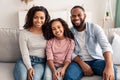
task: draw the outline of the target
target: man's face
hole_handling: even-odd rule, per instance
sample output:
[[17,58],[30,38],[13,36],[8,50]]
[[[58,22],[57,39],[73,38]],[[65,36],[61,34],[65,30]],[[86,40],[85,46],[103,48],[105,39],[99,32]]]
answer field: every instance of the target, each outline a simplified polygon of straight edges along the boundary
[[76,27],[77,30],[83,27],[83,24],[85,20],[86,16],[85,12],[81,9],[79,8],[74,8],[71,12],[71,21],[75,29]]

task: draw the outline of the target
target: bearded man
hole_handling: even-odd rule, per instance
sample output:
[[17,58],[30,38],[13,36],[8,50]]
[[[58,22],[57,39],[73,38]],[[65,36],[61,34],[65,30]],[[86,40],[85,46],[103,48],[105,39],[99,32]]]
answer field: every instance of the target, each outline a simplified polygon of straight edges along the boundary
[[73,27],[71,29],[72,33],[73,32],[75,40],[75,47],[74,51],[72,55],[72,60],[73,60],[69,66],[66,72],[64,80],[82,80],[80,79],[84,76],[90,76],[95,75],[102,76],[103,78],[103,80],[117,80],[116,68],[114,64],[113,66],[112,55],[111,57],[112,52],[113,52],[110,44],[102,28],[98,25],[93,23],[87,22],[85,21],[86,17],[85,9],[81,6],[74,6],[71,10],[71,21],[73,25]]

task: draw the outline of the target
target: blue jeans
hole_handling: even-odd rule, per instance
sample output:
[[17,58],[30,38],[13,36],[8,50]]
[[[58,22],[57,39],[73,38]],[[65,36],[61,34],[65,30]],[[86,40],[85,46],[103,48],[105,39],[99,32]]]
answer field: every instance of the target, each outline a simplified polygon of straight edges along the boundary
[[[47,63],[46,65],[44,77],[44,80],[53,80],[52,77],[52,72],[49,66],[48,65]],[[63,67],[55,67],[57,71],[58,70],[62,68]],[[62,77],[58,76],[58,80],[62,80]]]
[[[34,72],[33,79],[36,80],[42,80],[44,72],[45,65],[46,63],[45,59],[39,58],[34,56],[30,56],[32,67],[34,68]],[[19,59],[15,65],[14,72],[14,76],[15,80],[27,80],[27,75],[28,71],[26,67],[23,62],[22,58],[20,59]]]
[[[68,67],[66,71],[66,73],[64,79],[65,80],[81,80],[81,79],[84,75],[82,70],[80,66],[78,66],[80,65],[75,62],[73,60],[70,65]],[[92,69],[93,70],[95,75],[102,76],[103,74],[103,73],[105,66],[105,61],[103,60],[93,60],[91,61],[85,61]],[[116,65],[113,66],[114,68],[115,80],[117,80],[117,68],[114,66]]]

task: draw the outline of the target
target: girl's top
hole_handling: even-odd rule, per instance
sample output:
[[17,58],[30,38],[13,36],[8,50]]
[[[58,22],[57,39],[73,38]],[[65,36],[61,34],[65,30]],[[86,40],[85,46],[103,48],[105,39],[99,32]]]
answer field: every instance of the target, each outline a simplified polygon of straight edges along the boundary
[[64,62],[67,61],[71,62],[71,55],[74,49],[75,44],[74,41],[74,40],[68,38],[62,39],[64,40],[59,40],[55,38],[48,40],[46,50],[47,60],[53,60],[53,61],[55,65],[55,66],[60,67],[58,66],[63,66]]

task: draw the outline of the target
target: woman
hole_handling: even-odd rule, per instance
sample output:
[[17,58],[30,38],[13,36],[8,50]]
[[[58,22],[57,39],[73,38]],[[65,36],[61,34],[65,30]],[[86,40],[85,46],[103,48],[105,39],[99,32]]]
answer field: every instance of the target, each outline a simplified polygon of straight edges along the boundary
[[46,62],[45,55],[46,40],[46,35],[45,31],[48,23],[50,19],[49,13],[48,13],[47,9],[42,6],[35,6],[31,8],[28,12],[26,16],[26,21],[24,26],[24,30],[21,31],[19,37],[19,42],[22,58],[19,60],[17,62],[14,69],[14,74],[15,80],[42,80],[45,66]]

